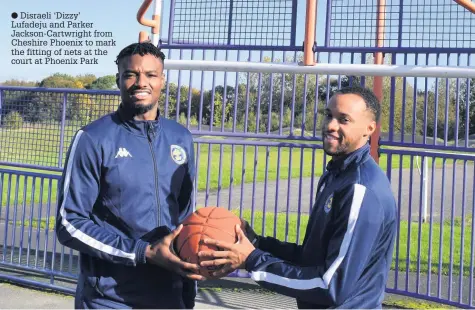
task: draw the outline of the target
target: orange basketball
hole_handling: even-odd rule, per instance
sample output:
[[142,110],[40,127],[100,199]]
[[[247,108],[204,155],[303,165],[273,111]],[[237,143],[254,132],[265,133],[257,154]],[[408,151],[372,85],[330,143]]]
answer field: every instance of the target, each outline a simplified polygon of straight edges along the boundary
[[[241,224],[240,218],[226,209],[219,207],[210,206],[199,209],[192,214],[182,222],[183,227],[179,234],[176,238],[174,247],[177,254],[182,260],[192,263],[200,263],[200,259],[197,254],[201,251],[218,250],[214,245],[205,245],[202,241],[207,238],[233,243],[237,242],[237,237],[235,233],[235,224]],[[207,278],[213,278],[211,273],[222,267],[219,266],[211,266],[207,267],[201,267],[200,273]]]

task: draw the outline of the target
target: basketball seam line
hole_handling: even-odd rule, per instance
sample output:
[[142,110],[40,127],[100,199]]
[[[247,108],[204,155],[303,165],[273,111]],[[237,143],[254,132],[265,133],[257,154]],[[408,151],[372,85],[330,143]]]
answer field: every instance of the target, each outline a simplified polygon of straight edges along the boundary
[[[180,255],[181,250],[186,243],[192,235],[190,235],[185,239],[184,239],[180,248],[177,254]],[[207,220],[204,223],[206,223],[209,216],[215,209],[214,209],[209,213],[208,217],[205,217],[197,212],[193,212],[192,214],[200,216],[201,218],[205,218]],[[203,223],[197,223],[196,225],[203,225]],[[200,247],[201,245],[199,243],[198,250],[199,251],[200,251]],[[203,231],[199,232],[202,233]],[[187,224],[186,226],[188,226]],[[201,242],[201,239],[200,240]]]
[[[201,227],[201,231],[199,232],[201,235],[201,236],[205,234],[205,228],[208,226],[203,224],[207,224],[208,220],[210,217],[210,215],[218,208],[214,208],[208,215],[206,218],[203,216],[197,213],[194,213],[201,217],[206,219],[204,223],[200,223]],[[182,244],[177,254],[180,255],[180,253],[183,247],[189,239],[192,236],[198,234],[196,233],[188,236],[187,237],[185,240],[183,240]],[[198,248],[198,252],[201,251],[201,247],[202,243],[201,244],[202,238],[200,238]],[[201,262],[200,258],[198,256],[198,264],[202,263]],[[233,217],[229,217],[227,218],[231,218]]]
[[[202,251],[201,250],[202,244],[202,237],[205,232],[205,225],[202,225],[201,228],[201,234],[198,247],[198,252]],[[217,208],[214,208],[208,215],[206,219],[204,224],[208,224],[207,223],[211,215]],[[198,265],[200,265],[201,261],[200,257],[197,254],[198,258],[197,256]],[[200,272],[201,274],[201,271]]]

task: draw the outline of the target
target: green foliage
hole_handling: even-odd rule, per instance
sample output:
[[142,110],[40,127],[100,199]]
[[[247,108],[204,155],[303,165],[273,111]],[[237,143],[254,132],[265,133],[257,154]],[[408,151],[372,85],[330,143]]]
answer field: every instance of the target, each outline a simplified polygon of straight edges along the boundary
[[23,81],[15,79],[9,79],[11,80],[7,80],[1,83],[0,84],[0,85],[5,86],[10,86],[27,87],[35,87],[39,86],[39,82],[27,81]]
[[82,81],[79,80],[72,76],[73,75],[58,73],[56,73],[46,78],[41,81],[39,86],[41,87],[50,88],[74,88],[72,89],[84,88],[83,85]]
[[23,119],[19,112],[15,111],[11,111],[13,112],[8,113],[3,121],[5,128],[10,129],[19,129],[23,127]]
[[116,88],[116,79],[115,75],[109,75],[101,77],[100,77],[95,80],[91,83],[89,88],[92,89],[112,90]]
[[461,129],[461,136],[464,136],[468,122],[468,134],[470,135],[475,134],[475,78],[471,79],[463,80],[460,86],[460,92],[459,101],[460,107]]
[[79,121],[81,125],[85,125],[94,120],[100,117],[99,109],[99,105],[95,103],[90,95],[86,94],[72,94],[70,99],[71,105],[72,114],[72,118]]
[[178,121],[179,123],[186,126],[187,120],[187,119],[184,113],[181,113]]
[[79,88],[84,88],[88,89],[91,88],[91,84],[95,82],[97,79],[95,75],[91,74],[87,74],[83,75],[80,75],[75,78],[78,81],[82,84],[82,87]]

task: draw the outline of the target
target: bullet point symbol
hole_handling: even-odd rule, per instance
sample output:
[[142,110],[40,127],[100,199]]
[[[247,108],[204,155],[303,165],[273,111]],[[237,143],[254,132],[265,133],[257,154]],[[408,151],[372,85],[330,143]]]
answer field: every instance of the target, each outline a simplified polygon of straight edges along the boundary
[[13,12],[11,15],[12,18],[15,19],[19,16],[18,15],[16,12]]

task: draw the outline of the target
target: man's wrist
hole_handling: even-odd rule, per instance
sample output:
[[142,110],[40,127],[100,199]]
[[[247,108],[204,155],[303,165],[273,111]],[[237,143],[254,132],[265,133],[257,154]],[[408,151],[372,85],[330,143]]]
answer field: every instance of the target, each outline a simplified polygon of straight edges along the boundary
[[147,263],[151,258],[152,256],[152,251],[150,243],[146,248],[145,251],[145,259]]
[[246,259],[246,261],[244,263],[244,269],[248,271],[249,272],[253,271],[253,269],[257,263],[257,262],[259,259],[265,252],[257,248],[255,248],[248,256]]
[[137,242],[136,251],[135,250],[136,259],[136,263],[139,264],[146,264],[148,259],[149,257],[150,259],[151,252],[150,245],[149,243],[139,239]]

